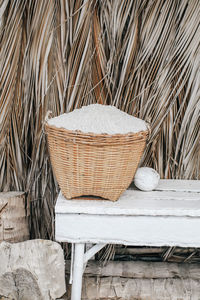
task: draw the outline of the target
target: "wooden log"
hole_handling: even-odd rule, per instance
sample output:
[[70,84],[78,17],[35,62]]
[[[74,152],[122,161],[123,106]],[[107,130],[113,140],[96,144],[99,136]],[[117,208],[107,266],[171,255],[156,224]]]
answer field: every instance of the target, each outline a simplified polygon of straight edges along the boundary
[[25,192],[1,192],[0,195],[0,241],[15,242],[19,242],[24,241],[29,239],[29,224],[28,224],[30,212],[29,207],[26,202]]
[[[115,254],[122,255],[143,255],[147,254],[152,255],[161,254],[169,248],[170,247],[122,247],[118,246],[116,247],[115,248]],[[179,254],[186,254],[191,253],[196,250],[198,249],[196,248],[180,248],[176,247],[174,253]]]
[[117,246],[119,247],[115,247],[115,257],[117,258],[122,256],[127,258],[125,259],[133,261],[131,260],[137,261],[135,260],[150,261],[155,261],[160,262],[162,257],[163,262],[164,261],[178,263],[182,262],[195,263],[200,261],[200,258],[198,254],[200,249],[196,248],[192,248],[166,247],[159,247],[161,248],[155,247],[150,248],[148,247],[121,247]]
[[[178,278],[187,279],[187,278],[200,280],[200,264],[175,263],[156,262],[124,261],[111,261],[104,265],[100,262],[91,260],[88,263],[84,272],[85,275],[89,276],[112,277],[136,278],[139,279],[165,279]],[[70,261],[66,261],[66,271],[69,275],[70,267]]]
[[61,297],[66,291],[65,283],[64,260],[63,251],[61,247],[58,243],[47,240],[29,240],[29,241],[13,244],[5,242],[0,243],[0,299],[25,300],[52,300]]
[[198,300],[200,293],[200,280],[189,279],[181,279],[177,278],[169,279],[138,279],[115,277],[85,277],[83,283],[82,300],[145,300]]
[[[84,273],[83,287],[82,292],[82,300],[107,300],[105,299],[114,300],[118,299],[129,300],[184,300],[199,299],[200,291],[200,264],[174,263],[167,263],[163,262],[159,263],[145,262],[134,262],[130,261],[126,262],[120,261],[111,261],[104,265],[102,263],[95,261],[89,261]],[[66,268],[67,274],[69,273],[70,261],[66,261]],[[68,294],[68,299],[70,299],[70,294]]]
[[135,247],[116,247],[115,250],[115,254],[120,255],[143,255],[148,254],[146,255],[156,254],[160,254],[165,250],[161,247],[156,247],[152,248],[142,247],[143,248]]

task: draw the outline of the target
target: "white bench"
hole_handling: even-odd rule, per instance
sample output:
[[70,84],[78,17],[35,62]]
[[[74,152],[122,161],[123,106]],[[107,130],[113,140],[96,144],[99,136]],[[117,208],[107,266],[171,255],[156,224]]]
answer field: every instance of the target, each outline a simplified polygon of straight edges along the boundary
[[[72,243],[72,248],[71,273],[72,293],[71,300],[81,300],[82,278],[85,266],[90,258],[107,244],[118,244],[144,246],[170,246],[193,247],[200,247],[200,181],[188,180],[160,180],[159,186],[155,191],[149,192],[144,192],[134,189],[130,189],[125,192],[117,202],[113,202],[105,200],[66,200],[60,192],[58,197],[55,209],[55,228],[56,226],[55,237],[58,242],[68,242]],[[86,243],[96,244],[86,251]]]

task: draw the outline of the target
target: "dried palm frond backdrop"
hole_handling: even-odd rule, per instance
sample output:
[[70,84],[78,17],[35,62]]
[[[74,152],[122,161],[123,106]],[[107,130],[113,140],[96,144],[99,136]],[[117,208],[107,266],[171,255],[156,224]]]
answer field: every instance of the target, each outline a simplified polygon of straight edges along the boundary
[[115,0],[60,0],[56,1],[24,0],[0,0],[0,187],[1,191],[14,190],[25,190],[31,202],[31,237],[53,238],[54,218],[54,206],[58,188],[52,173],[43,126],[43,121],[48,110],[52,111],[54,116],[91,103],[111,104],[130,114],[151,122],[152,132],[141,164],[153,167],[159,172],[162,178],[200,179],[200,31],[200,1],[172,0],[129,0],[125,1]]

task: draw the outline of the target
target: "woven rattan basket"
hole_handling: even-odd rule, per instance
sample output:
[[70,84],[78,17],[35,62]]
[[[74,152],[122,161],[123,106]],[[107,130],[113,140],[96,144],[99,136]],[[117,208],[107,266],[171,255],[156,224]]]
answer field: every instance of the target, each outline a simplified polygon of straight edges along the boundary
[[116,201],[120,196],[129,186],[134,176],[145,147],[148,131],[143,131],[136,134],[117,134],[113,135],[101,134],[87,134],[77,131],[71,131],[50,125],[46,122],[45,127],[48,143],[52,167],[57,180],[63,195],[68,199],[86,195],[96,196],[111,200]]

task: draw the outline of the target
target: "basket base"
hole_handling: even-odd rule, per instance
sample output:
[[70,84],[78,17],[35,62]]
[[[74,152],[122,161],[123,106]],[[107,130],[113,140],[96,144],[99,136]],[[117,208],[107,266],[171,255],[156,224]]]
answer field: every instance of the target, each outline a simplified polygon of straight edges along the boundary
[[101,200],[105,201],[104,200],[112,201],[110,200],[109,199],[98,196],[86,195],[82,195],[84,196],[80,196],[71,198],[71,200],[96,200],[100,201],[98,200],[103,201]]
[[114,202],[118,200],[121,195],[124,191],[119,190],[121,191],[120,192],[118,191],[114,194],[105,193],[101,193],[94,195],[89,194],[87,195],[80,193],[79,194],[77,193],[67,194],[61,190],[64,197],[69,200],[89,200],[106,201],[112,201]]

